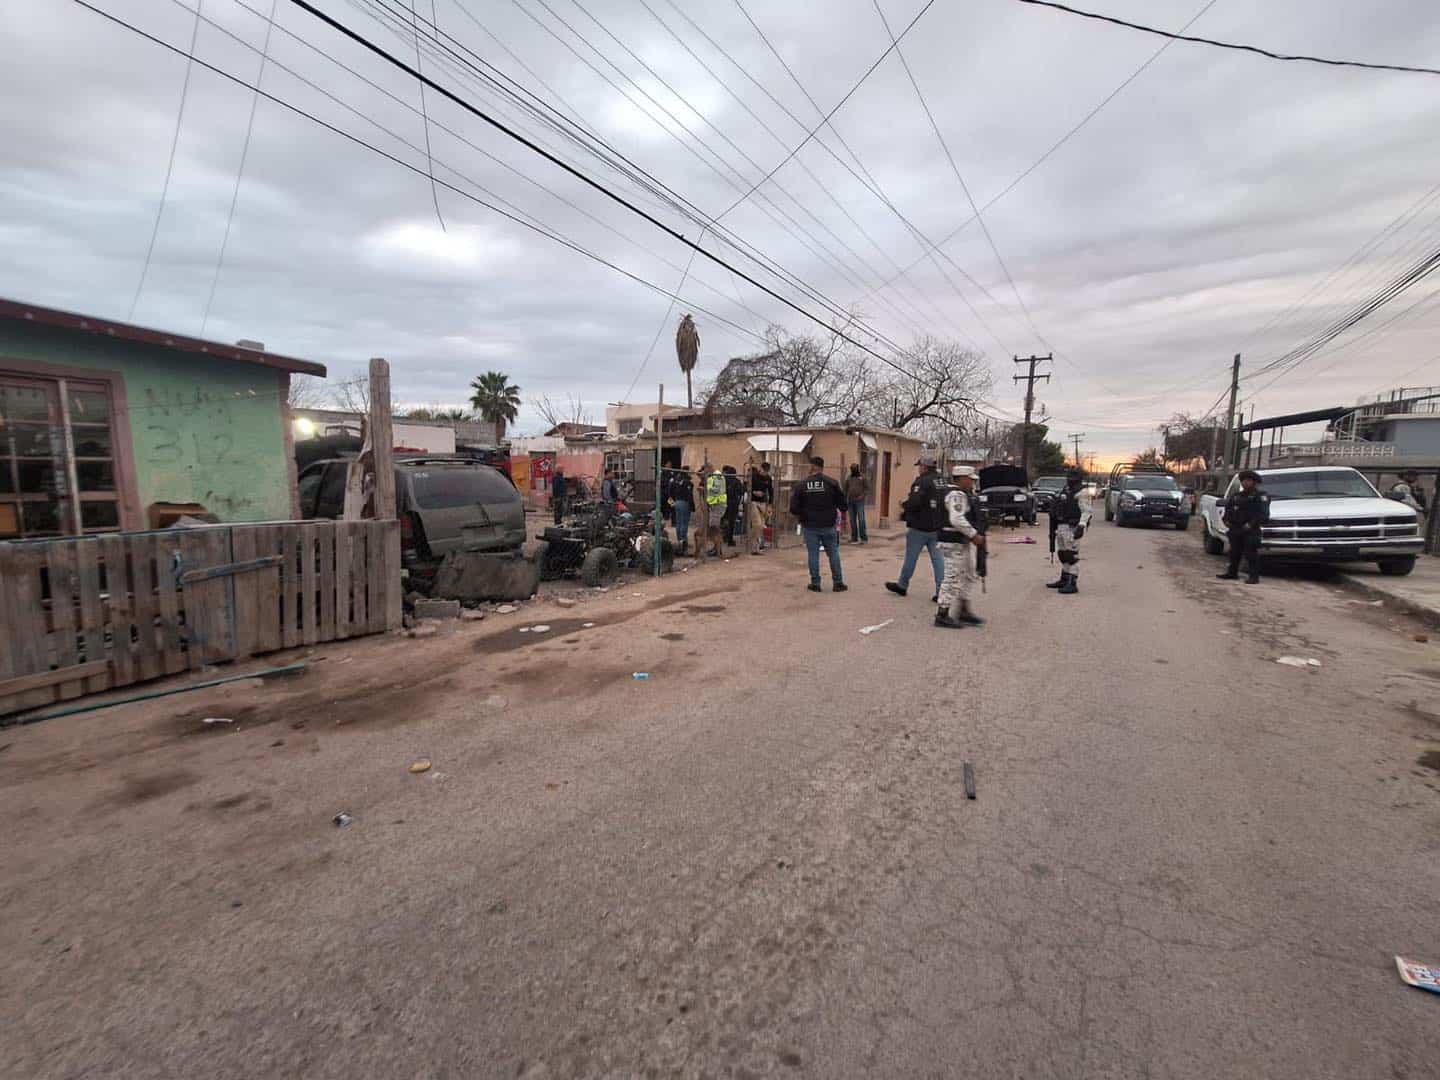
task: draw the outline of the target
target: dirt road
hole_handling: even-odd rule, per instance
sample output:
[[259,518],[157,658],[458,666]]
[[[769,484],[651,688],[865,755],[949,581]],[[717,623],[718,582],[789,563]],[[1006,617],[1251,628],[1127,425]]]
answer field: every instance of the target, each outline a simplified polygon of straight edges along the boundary
[[[983,631],[933,630],[926,568],[903,601],[880,588],[898,563],[898,536],[845,550],[849,594],[807,593],[797,551],[747,558],[591,595],[572,609],[541,603],[430,640],[374,639],[336,648],[292,682],[231,687],[0,732],[0,812],[4,818],[0,1072],[25,1077],[759,1076],[870,1077],[1425,1077],[1440,1051],[1440,1000],[1399,984],[1392,954],[1440,961],[1440,642],[1416,643],[1418,627],[1321,580],[1274,579],[1257,588],[1216,581],[1194,535],[1096,527],[1086,546],[1080,596],[1056,597],[1042,546],[995,545]],[[964,798],[962,763],[973,762],[979,798]],[[1280,654],[1320,659],[1319,669],[1279,666]]]

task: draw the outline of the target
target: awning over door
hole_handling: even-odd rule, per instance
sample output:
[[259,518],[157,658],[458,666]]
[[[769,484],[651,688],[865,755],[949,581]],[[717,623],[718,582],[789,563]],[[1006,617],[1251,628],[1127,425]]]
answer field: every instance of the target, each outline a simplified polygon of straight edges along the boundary
[[[783,453],[802,453],[810,443],[812,436],[808,434],[779,434],[778,439],[778,450]],[[747,437],[751,448],[759,452],[773,451],[777,450],[777,436],[773,434],[753,434]]]
[[874,436],[868,433],[862,431],[858,435],[863,446],[872,451],[878,451],[878,443]]

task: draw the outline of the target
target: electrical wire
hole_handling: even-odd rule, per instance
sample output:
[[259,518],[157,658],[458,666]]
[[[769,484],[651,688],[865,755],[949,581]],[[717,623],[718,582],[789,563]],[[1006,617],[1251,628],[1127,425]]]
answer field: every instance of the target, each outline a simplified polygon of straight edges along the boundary
[[[519,214],[437,178],[436,183],[454,193],[606,267],[659,294],[681,299],[665,289],[585,248],[560,234],[527,220]],[[261,96],[347,140],[422,177],[428,176],[425,169],[404,160],[367,141],[196,56],[193,63]],[[87,0],[72,0],[78,5],[176,54],[186,55],[183,50],[110,13],[98,8]],[[762,335],[704,308],[691,304],[694,310],[702,312],[714,320],[758,341],[763,341]]]
[[[814,288],[784,269],[748,243],[735,236],[733,231],[718,223],[715,218],[706,215],[691,203],[658,181],[654,181],[671,197],[684,205],[684,213],[698,224],[715,234],[717,239],[736,247],[768,272],[804,294],[826,309],[833,317],[841,319],[848,325],[857,326],[873,340],[898,353],[905,353],[904,348],[873,327],[866,324]],[[561,167],[586,183],[631,209],[688,246],[694,243],[675,230],[617,196],[557,156],[539,149],[527,138],[506,125],[502,124],[431,80],[427,84],[486,121]],[[348,28],[320,12],[304,0],[290,0],[315,15],[329,25],[341,28],[346,35],[364,43],[366,48],[383,56],[393,65],[413,76],[415,72],[406,64]],[[800,311],[805,311],[788,298],[741,272],[741,276],[786,305]],[[551,34],[582,61],[595,70],[593,65],[589,65],[570,45],[551,30]],[[846,340],[880,359],[880,354],[847,336]],[[468,53],[469,49],[448,34],[442,32],[436,39],[443,36],[458,44]],[[626,93],[597,70],[598,74],[620,93]],[[701,253],[713,260],[719,257],[702,249]],[[694,147],[680,139],[682,145],[695,154]],[[736,268],[720,259],[721,264],[732,270]],[[821,324],[833,331],[834,327],[821,320]],[[544,23],[537,21],[537,25],[548,30]],[[644,173],[649,179],[654,180],[649,173]],[[714,169],[713,165],[707,162],[707,167]],[[814,318],[807,311],[806,318]],[[530,14],[521,6],[520,11]],[[628,100],[634,101],[626,95]]]
[[[213,305],[231,233],[254,127],[258,104],[260,98],[258,93],[252,96],[241,153],[226,219],[226,223],[206,302],[202,314],[200,333],[204,336]],[[268,58],[278,0],[271,0],[263,42],[260,52],[260,64],[256,79],[257,88],[262,85]],[[197,22],[201,16],[201,7],[203,0],[197,0],[196,12]]]
[[[436,217],[442,232],[447,232],[446,224],[439,204],[438,193],[433,180],[433,159],[431,150],[429,118],[424,83],[422,82],[419,88],[427,164],[427,169],[431,174],[431,193]],[[416,18],[415,0],[409,0],[411,17],[416,53],[416,67],[418,72],[421,66],[420,40]],[[435,0],[431,0],[432,21],[437,21]]]
[[1342,60],[1298,54],[1286,54],[1251,45],[1227,42],[1175,33],[1114,17],[1083,10],[1050,0],[1017,0],[1021,3],[1054,9],[1073,15],[1179,41],[1254,54],[1274,60],[1312,63],[1329,66],[1432,75],[1440,75],[1440,69],[1424,67]]
[[[140,275],[127,317],[132,320],[139,303],[154,254],[161,222],[168,196],[188,94],[192,65],[187,61],[170,149],[160,198]],[[198,37],[202,0],[197,0],[196,17],[192,26],[189,53],[193,55]]]
[[[657,259],[678,272],[682,270],[679,265],[647,249],[600,218],[467,139],[464,135],[435,120],[432,124],[502,168],[603,228],[620,240]],[[422,148],[279,61],[271,59],[270,67],[285,73],[418,154],[425,153]],[[418,108],[352,69],[323,50],[281,26],[280,31],[415,115],[422,115]],[[436,158],[439,165],[460,179],[489,194],[499,202],[533,221],[540,221],[488,189],[454,166]],[[252,51],[257,48],[210,17],[203,17],[202,21],[240,46]],[[727,302],[733,301],[722,290],[696,276],[697,283]],[[733,302],[749,315],[763,323],[767,317],[745,304],[741,297]],[[262,20],[266,16],[240,0],[234,0],[239,7]],[[170,1],[187,12],[192,10],[181,0]]]
[[[770,289],[626,201],[597,182],[540,150],[525,137],[513,132],[473,105],[421,75],[365,38],[315,9],[304,0],[290,0],[327,24],[342,30],[344,34],[413,76],[427,79],[427,84],[468,111],[555,163],[688,246],[695,252],[738,274],[753,285],[883,364],[923,384],[923,380],[888,357],[882,355]],[[601,264],[657,293],[683,299],[564,237],[451,184],[437,179],[437,183],[456,194]],[[426,176],[425,170],[402,159],[196,56],[191,61],[240,86],[259,94],[292,112],[420,176]],[[176,54],[187,55],[183,50],[94,5],[87,0],[73,0],[76,4]],[[761,335],[697,306],[691,305],[711,318],[757,339]]]

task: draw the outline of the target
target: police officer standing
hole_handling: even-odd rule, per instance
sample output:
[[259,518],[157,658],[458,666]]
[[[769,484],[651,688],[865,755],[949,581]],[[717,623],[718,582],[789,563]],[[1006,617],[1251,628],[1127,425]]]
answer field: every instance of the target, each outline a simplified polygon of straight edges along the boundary
[[951,470],[952,484],[943,498],[946,518],[938,534],[944,569],[934,626],[948,628],[962,628],[968,625],[982,625],[984,621],[970,609],[970,600],[979,577],[977,569],[977,554],[985,546],[984,516],[973,496],[976,472],[972,466],[955,465]]
[[1247,583],[1259,583],[1261,529],[1270,519],[1270,496],[1262,490],[1259,474],[1247,469],[1239,474],[1240,488],[1225,498],[1222,512],[1229,543],[1229,565],[1226,572],[1216,576],[1221,579],[1237,580],[1242,555],[1246,558],[1248,572]]
[[1083,483],[1083,474],[1076,469],[1067,474],[1066,487],[1053,498],[1050,510],[1050,532],[1051,550],[1056,553],[1062,565],[1060,578],[1053,582],[1047,583],[1047,587],[1057,589],[1061,595],[1072,595],[1078,593],[1078,543],[1085,531],[1084,516],[1078,496]]

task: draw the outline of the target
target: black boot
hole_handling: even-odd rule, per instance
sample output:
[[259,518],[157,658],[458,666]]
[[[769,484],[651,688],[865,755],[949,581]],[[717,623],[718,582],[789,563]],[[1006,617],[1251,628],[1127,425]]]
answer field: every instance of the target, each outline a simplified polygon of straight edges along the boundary
[[1077,579],[1075,575],[1066,575],[1065,582],[1058,591],[1062,595],[1072,595],[1078,593]]
[[949,615],[949,609],[945,606],[939,606],[934,619],[934,625],[937,627],[950,628],[963,628],[963,624],[951,619]]
[[962,601],[958,621],[962,624],[975,626],[982,625],[986,621],[974,614],[969,605],[968,601]]
[[1053,582],[1045,584],[1047,588],[1055,589],[1059,589],[1063,587],[1068,575],[1062,571],[1060,578]]
[[1256,584],[1260,583],[1260,578],[1258,574],[1252,571],[1246,579],[1246,583],[1251,584]]
[[1216,575],[1216,578],[1222,580],[1238,580],[1239,576],[1238,571],[1234,569],[1230,569],[1223,573]]

